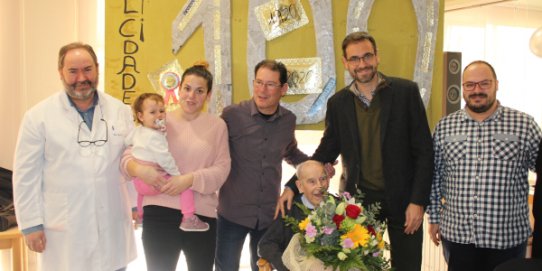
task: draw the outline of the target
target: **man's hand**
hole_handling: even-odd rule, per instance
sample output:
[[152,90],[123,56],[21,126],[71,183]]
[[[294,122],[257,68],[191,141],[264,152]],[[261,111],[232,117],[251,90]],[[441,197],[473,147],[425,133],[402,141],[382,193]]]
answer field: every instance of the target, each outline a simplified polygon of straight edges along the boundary
[[429,234],[431,239],[436,246],[438,246],[441,240],[440,235],[440,233],[439,224],[429,224]]
[[279,216],[278,215],[280,211],[282,217],[285,217],[286,213],[286,210],[284,209],[285,203],[288,210],[290,210],[294,196],[294,192],[289,187],[285,187],[285,188],[282,194],[279,198],[277,203],[276,210],[274,215],[274,219],[275,219]]
[[45,236],[44,231],[36,231],[24,236],[27,246],[30,250],[38,253],[42,253],[45,249],[46,245],[46,240]]
[[335,173],[335,169],[334,166],[337,165],[338,161],[336,160],[332,163],[325,163],[324,165],[324,169],[328,178],[330,179],[334,177]]
[[405,228],[404,233],[407,234],[414,234],[419,228],[422,225],[424,213],[423,206],[418,205],[413,203],[410,203],[407,208],[406,212],[405,213],[406,217],[405,218],[405,225],[404,223]]
[[160,191],[165,194],[172,196],[175,196],[180,194],[189,188],[192,187],[193,181],[193,175],[194,174],[190,173],[188,174],[176,176],[172,176],[165,185],[162,186]]

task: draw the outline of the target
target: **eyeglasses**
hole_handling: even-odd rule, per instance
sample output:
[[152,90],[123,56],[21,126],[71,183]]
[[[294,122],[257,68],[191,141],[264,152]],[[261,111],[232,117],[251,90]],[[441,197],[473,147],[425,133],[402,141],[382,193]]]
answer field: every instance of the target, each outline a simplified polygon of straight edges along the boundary
[[362,59],[365,63],[372,61],[375,56],[375,54],[369,52],[360,57],[361,56],[353,56],[347,59],[347,62],[351,64],[359,64]]
[[274,82],[265,82],[255,79],[253,82],[256,87],[264,87],[271,89],[276,89],[282,86],[282,84]]
[[104,125],[105,129],[105,139],[101,139],[93,141],[87,140],[81,140],[80,135],[81,137],[81,133],[82,125],[86,125],[84,119],[79,125],[78,130],[77,143],[82,147],[88,147],[93,144],[96,146],[103,146],[108,140],[108,126],[106,121],[102,118],[101,117],[100,122],[100,123]]
[[484,81],[474,82],[466,82],[462,84],[464,90],[470,91],[475,89],[477,84],[483,91],[490,88],[492,84],[492,80],[482,80]]

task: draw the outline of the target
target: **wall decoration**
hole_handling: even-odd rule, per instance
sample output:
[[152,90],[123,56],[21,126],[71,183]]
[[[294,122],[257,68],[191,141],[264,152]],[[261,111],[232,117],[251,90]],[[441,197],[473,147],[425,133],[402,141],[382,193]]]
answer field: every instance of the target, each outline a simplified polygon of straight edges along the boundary
[[156,92],[164,97],[164,102],[167,111],[172,111],[179,107],[178,102],[178,91],[180,84],[180,79],[183,72],[179,63],[177,59],[176,59],[164,65],[157,70],[148,74],[147,76],[153,88]]
[[254,11],[259,22],[259,24],[267,40],[271,40],[275,38],[283,35],[305,25],[309,22],[300,0],[271,0],[266,3],[255,7]]
[[305,104],[300,104],[303,106],[310,105],[309,107],[304,109],[303,112],[308,112],[303,116],[308,120],[312,120],[322,118],[325,113],[327,106],[327,101],[335,92],[336,82],[336,78],[330,77],[324,87],[322,91],[316,98],[312,104],[307,103]]
[[[332,11],[331,0],[309,0],[311,8],[312,8],[317,56],[321,59],[322,65],[322,81],[326,82],[324,89],[317,94],[311,94],[307,95],[299,101],[291,103],[281,102],[282,105],[293,112],[297,117],[297,124],[309,124],[319,122],[323,120],[327,106],[327,100],[335,90],[336,83],[335,62],[334,64],[335,57],[333,39],[333,34]],[[247,43],[247,64],[249,68],[247,71],[247,81],[250,93],[252,95],[252,83],[254,75],[251,69],[256,66],[257,63],[266,58],[266,40],[264,34],[260,29],[255,11],[255,8],[267,2],[266,0],[252,0],[249,2]],[[330,90],[331,94],[325,92],[324,90]]]
[[286,95],[309,94],[320,93],[322,90],[322,64],[320,58],[296,58],[294,59],[275,59],[278,61],[283,63],[287,68],[288,72],[288,90]]
[[[125,0],[122,5],[118,3],[113,6],[107,6],[111,13],[115,12],[117,21],[109,20],[109,25],[107,26],[106,39],[110,41],[106,45],[111,49],[113,43],[109,40],[115,39],[117,47],[111,50],[106,50],[105,70],[113,74],[114,80],[106,80],[106,84],[111,82],[107,89],[120,91],[116,96],[122,101],[127,104],[131,104],[140,93],[148,90],[138,91],[142,74],[141,53],[141,48],[145,42],[144,4],[144,1],[133,1]],[[115,52],[112,54],[107,52]]]
[[221,113],[224,107],[231,104],[232,100],[231,51],[231,4],[229,0],[188,0],[179,12],[172,24],[172,50],[175,55],[180,48],[191,37],[198,26],[202,25],[204,32],[204,39],[205,55],[206,59],[209,63],[209,68],[214,77],[213,84],[213,90],[211,99],[208,105],[209,112],[217,114]]
[[[317,124],[300,127],[304,129],[322,129],[327,101],[338,89],[344,87],[342,72],[337,76],[336,69],[342,70],[341,54],[340,45],[345,33],[357,30],[366,30],[368,17],[372,26],[368,29],[379,39],[379,52],[384,52],[380,68],[387,74],[410,78],[414,75],[423,92],[424,103],[429,99],[430,79],[434,53],[438,62],[441,51],[434,52],[434,42],[438,17],[436,0],[399,1],[389,0],[359,0],[355,1],[311,0],[254,0],[242,1],[220,0],[191,0],[169,1],[126,0],[122,1],[106,1],[105,37],[104,86],[105,90],[126,104],[131,104],[140,93],[151,91],[162,91],[169,105],[173,105],[177,96],[168,95],[177,82],[175,74],[164,72],[152,81],[147,77],[176,60],[184,68],[192,66],[196,61],[205,60],[209,62],[209,69],[215,77],[211,99],[207,105],[208,112],[218,115],[226,105],[251,98],[254,66],[263,59],[269,58],[295,61],[287,64],[296,74],[290,74],[290,91],[281,104],[295,113],[299,124]],[[305,25],[268,41],[258,21],[256,7],[271,3],[294,3],[301,6],[308,21]],[[281,20],[296,13],[285,15],[283,6],[273,16],[268,14],[268,19]],[[308,79],[309,72],[320,69],[320,80]],[[305,62],[305,59],[320,59],[320,68]],[[441,116],[433,110],[429,114],[435,121]],[[435,72],[435,83],[443,77]],[[432,105],[439,109],[440,103],[433,100]],[[298,68],[296,61],[304,62]],[[439,41],[443,34],[438,33]],[[233,94],[232,84],[236,86]]]
[[[417,22],[418,38],[416,60],[413,81],[418,83],[423,102],[426,108],[429,102],[431,92],[433,71],[433,65],[435,54],[435,45],[437,36],[438,24],[439,4],[439,0],[411,0],[415,11]],[[347,22],[347,33],[351,33],[357,31],[367,31],[367,24],[374,0],[350,0],[349,4]],[[345,71],[345,84],[351,82],[352,79],[349,74]]]

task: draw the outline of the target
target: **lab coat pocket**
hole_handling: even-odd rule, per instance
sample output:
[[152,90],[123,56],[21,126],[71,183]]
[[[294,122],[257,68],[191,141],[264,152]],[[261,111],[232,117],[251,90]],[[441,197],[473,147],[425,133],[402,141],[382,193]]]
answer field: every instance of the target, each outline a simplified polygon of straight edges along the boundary
[[66,193],[53,193],[49,192],[44,194],[44,227],[49,230],[62,231],[66,230],[66,226],[68,219],[68,201]]
[[113,122],[110,128],[113,137],[119,137],[124,140],[124,138],[128,135],[129,129],[122,121],[118,121],[114,123]]

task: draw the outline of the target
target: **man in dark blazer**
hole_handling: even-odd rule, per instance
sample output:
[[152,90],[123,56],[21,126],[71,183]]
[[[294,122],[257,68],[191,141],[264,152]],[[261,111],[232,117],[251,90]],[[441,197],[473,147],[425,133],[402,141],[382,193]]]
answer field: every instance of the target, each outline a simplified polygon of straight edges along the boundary
[[[354,80],[351,84],[338,92],[328,101],[323,138],[311,159],[323,162],[333,162],[341,154],[343,167],[340,189],[354,194],[359,190],[365,194],[364,205],[380,201],[382,208],[380,220],[387,222],[390,239],[392,266],[398,271],[421,269],[422,247],[423,236],[422,227],[425,206],[429,203],[429,197],[432,179],[433,163],[432,140],[423,103],[416,83],[400,78],[388,77],[377,71],[379,60],[375,39],[366,32],[355,32],[348,35],[342,42],[343,64]],[[289,182],[279,202],[282,207],[286,201],[289,208],[292,196],[297,192],[293,183]]]
[[539,146],[538,156],[536,162],[536,171],[537,175],[535,189],[533,204],[533,209],[532,209],[534,220],[535,220],[534,225],[532,245],[532,258],[542,259],[542,141]]

